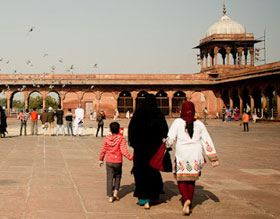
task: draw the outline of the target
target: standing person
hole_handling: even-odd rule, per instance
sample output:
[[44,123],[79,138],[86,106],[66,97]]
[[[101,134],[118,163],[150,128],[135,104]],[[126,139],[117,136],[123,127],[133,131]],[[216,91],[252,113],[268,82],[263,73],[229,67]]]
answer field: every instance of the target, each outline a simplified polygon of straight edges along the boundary
[[207,107],[205,107],[203,112],[204,116],[204,124],[207,125],[207,122],[206,121],[208,112]]
[[48,126],[47,121],[47,109],[44,109],[43,113],[40,115],[40,119],[42,123],[42,127],[44,135],[45,137],[47,134],[47,130]]
[[246,103],[246,110],[245,110],[248,115],[250,114],[251,109],[248,103]]
[[5,110],[5,107],[0,106],[0,128],[1,138],[5,138],[7,131],[7,118]]
[[223,106],[222,111],[222,121],[225,122],[226,112],[227,111],[225,107],[226,106]]
[[81,105],[80,103],[75,111],[74,129],[74,136],[76,136],[78,130],[78,135],[81,136],[83,126],[84,120],[83,122],[84,116],[84,111],[81,107]]
[[128,153],[127,149],[127,145],[126,141],[124,137],[118,134],[120,130],[120,124],[116,122],[112,122],[110,125],[110,130],[112,134],[108,135],[105,139],[100,153],[99,159],[99,163],[100,167],[103,163],[104,157],[106,154],[106,161],[107,183],[107,195],[111,204],[115,200],[119,200],[118,193],[120,186],[122,171],[122,156],[125,156],[128,160],[133,160],[133,156]]
[[96,119],[98,127],[97,128],[96,137],[98,137],[99,130],[101,129],[101,137],[103,137],[104,125],[104,121],[106,118],[105,112],[101,109],[97,115]]
[[93,120],[93,113],[94,112],[90,111],[90,120]]
[[235,110],[235,114],[234,118],[235,116],[235,121],[239,121],[239,117],[240,111],[238,107],[236,107]]
[[133,169],[132,171],[134,176],[135,182],[135,186],[134,197],[138,197],[138,204],[146,209],[150,209],[150,202],[154,200],[158,200],[159,196],[163,191],[163,184],[161,175],[159,171],[153,168],[149,164],[150,160],[157,151],[162,144],[162,139],[166,137],[168,130],[168,126],[164,116],[157,106],[156,99],[154,95],[149,94],[144,100],[142,105],[136,111],[130,121],[128,129],[128,138],[130,146],[134,149]]
[[117,120],[119,116],[119,112],[118,109],[115,109],[115,112],[113,120]]
[[64,113],[62,109],[61,111],[61,105],[58,106],[58,111],[57,109],[55,115],[57,118],[57,123],[56,132],[56,136],[60,135],[59,134],[59,130],[61,127],[63,134],[64,137],[65,135],[65,131],[63,123],[63,117]]
[[228,106],[227,113],[227,121],[231,121],[231,110]]
[[31,135],[38,135],[38,111],[37,113],[36,108],[33,108],[33,109],[30,114],[31,118]]
[[53,132],[54,134],[53,128],[54,130],[54,119],[55,113],[54,115],[53,108],[51,107],[49,107],[47,115],[47,120],[49,132],[49,136],[52,136]]
[[70,136],[70,130],[71,132],[72,137],[73,135],[73,131],[72,126],[73,116],[71,110],[71,108],[69,108],[65,118],[66,119],[67,127],[68,136]]
[[94,110],[93,115],[93,120],[96,120],[96,116],[97,116],[96,110]]
[[268,114],[268,109],[269,108],[265,107],[263,113],[265,117],[266,121],[267,120],[269,115]]
[[22,130],[24,127],[24,134],[26,137],[27,133],[26,129],[27,125],[27,122],[30,116],[29,111],[27,108],[21,117],[21,123],[20,132],[20,136],[22,136]]
[[246,131],[249,132],[249,116],[247,112],[246,111],[243,113],[242,120],[243,120],[244,132]]
[[183,215],[187,215],[191,213],[191,205],[192,203],[195,185],[195,181],[198,180],[201,173],[201,170],[205,163],[203,152],[207,155],[209,160],[212,162],[212,166],[215,167],[219,165],[218,160],[215,148],[210,136],[207,131],[205,125],[201,121],[194,119],[195,112],[195,108],[193,103],[189,101],[182,103],[181,118],[175,119],[170,128],[166,142],[167,147],[171,146],[176,142],[175,149],[176,147],[175,158],[175,176],[178,184],[179,190],[182,196],[183,211]]
[[130,119],[130,114],[129,109],[126,113],[126,118],[129,119]]

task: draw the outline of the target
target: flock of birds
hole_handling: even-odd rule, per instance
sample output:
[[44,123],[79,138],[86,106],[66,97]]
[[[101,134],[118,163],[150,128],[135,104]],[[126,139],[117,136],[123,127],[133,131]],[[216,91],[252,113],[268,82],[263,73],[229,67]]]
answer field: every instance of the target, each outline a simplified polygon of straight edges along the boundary
[[[72,73],[72,75],[74,74],[74,70],[75,68],[74,64],[72,64],[64,71],[67,73]],[[40,84],[36,84],[34,78],[35,76],[38,77],[39,77],[39,73],[33,76],[29,75],[29,79],[32,79],[33,83],[33,87],[37,87],[40,88]],[[7,65],[11,63],[9,59],[6,59],[2,57],[0,59],[0,64],[5,64]],[[56,65],[52,65],[50,68],[50,72],[44,72],[43,75],[47,75],[50,73],[54,73],[56,69]],[[26,65],[30,67],[34,67],[34,65],[32,61],[31,60],[27,60],[26,63]],[[30,28],[27,33],[27,36],[36,29],[35,28],[34,26]],[[13,73],[16,77],[17,73],[18,75],[22,76],[22,72],[18,72],[17,70],[13,70]],[[20,88],[18,88],[18,91],[23,91],[25,88],[26,90],[26,85],[24,85]],[[44,53],[43,56],[43,58],[45,58],[50,55],[48,53]],[[60,63],[63,63],[63,58],[58,59],[59,64]],[[10,86],[7,84],[6,83],[6,88],[8,91],[10,90]],[[53,89],[55,85],[53,84],[48,86],[50,87],[48,88]],[[98,64],[93,64],[93,68],[98,68]],[[91,85],[89,89],[93,89],[95,85]],[[62,88],[63,88],[67,85],[65,84],[61,84]],[[84,84],[88,79],[87,78],[86,80],[81,82]],[[69,80],[68,84],[72,84],[71,80],[70,82]],[[52,84],[56,81],[52,80]],[[1,67],[0,69],[0,73],[2,71]],[[2,94],[4,91],[4,89],[2,89]],[[40,78],[41,81],[44,79]],[[16,83],[17,82],[14,82],[14,86]],[[77,74],[76,77],[77,79]]]

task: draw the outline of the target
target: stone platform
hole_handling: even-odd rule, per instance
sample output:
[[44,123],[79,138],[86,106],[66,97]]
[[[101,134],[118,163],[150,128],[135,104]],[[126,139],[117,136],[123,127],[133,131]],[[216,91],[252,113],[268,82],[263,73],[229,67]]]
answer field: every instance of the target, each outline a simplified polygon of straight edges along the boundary
[[[120,202],[109,203],[106,194],[106,188],[105,167],[98,167],[98,158],[103,138],[94,136],[97,124],[93,121],[86,121],[83,137],[61,136],[19,136],[19,120],[8,120],[9,130],[8,138],[0,139],[0,219],[9,218],[39,219],[43,218],[52,219],[89,219],[100,218],[104,219],[115,218],[129,219],[134,218],[162,218],[182,218],[181,213],[180,196],[174,179],[171,173],[163,173],[165,195],[161,195],[161,203],[146,210],[136,205],[137,200],[133,197],[134,183],[133,177],[130,173],[132,163],[125,159],[123,166],[123,174],[120,192]],[[212,120],[207,127],[212,137],[217,150],[221,165],[213,170],[208,161],[196,186],[193,212],[190,218],[208,219],[212,218],[229,219],[234,218],[253,219],[280,218],[280,210],[279,206],[280,198],[280,123],[261,122],[254,124],[250,123],[250,132],[244,133],[238,122],[223,123],[219,120]],[[120,120],[121,125],[127,130],[128,120]],[[105,127],[107,133],[110,120],[106,120]],[[168,119],[169,124],[173,121]],[[133,149],[129,148],[131,154]]]

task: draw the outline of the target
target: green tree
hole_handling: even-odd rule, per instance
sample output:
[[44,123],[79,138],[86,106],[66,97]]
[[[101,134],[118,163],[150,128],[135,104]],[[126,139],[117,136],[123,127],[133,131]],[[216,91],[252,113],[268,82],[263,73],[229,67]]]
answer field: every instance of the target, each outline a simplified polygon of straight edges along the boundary
[[30,97],[29,100],[29,109],[33,109],[34,108],[38,109],[42,109],[43,105],[43,101],[42,96],[37,96],[35,97]]
[[54,109],[58,109],[58,107],[59,103],[52,97],[51,96],[47,96],[46,99],[46,108],[52,107]]
[[21,110],[21,109],[25,109],[25,102],[21,100],[13,100],[12,104],[12,108],[15,108]]
[[7,109],[7,99],[6,98],[4,99],[0,99],[0,106],[5,106]]

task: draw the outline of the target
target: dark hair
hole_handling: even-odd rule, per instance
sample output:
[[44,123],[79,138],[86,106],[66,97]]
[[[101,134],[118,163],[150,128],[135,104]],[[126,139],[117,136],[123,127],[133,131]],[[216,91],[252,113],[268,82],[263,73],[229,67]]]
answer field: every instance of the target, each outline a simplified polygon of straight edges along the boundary
[[186,129],[187,130],[190,137],[191,139],[193,136],[194,129],[193,122],[186,122],[185,130]]
[[34,107],[33,110],[34,111],[37,109]]
[[29,109],[26,109],[25,112],[28,113],[29,111]]
[[68,108],[68,111],[71,112],[71,108]]
[[61,105],[58,105],[58,109],[61,109]]
[[47,109],[44,109],[44,112],[47,112]]
[[114,134],[118,134],[120,129],[120,124],[117,122],[112,122],[110,125],[110,129],[113,135]]

